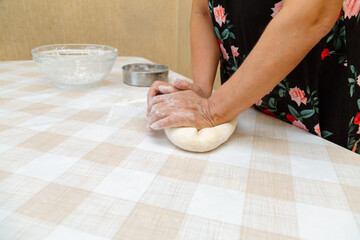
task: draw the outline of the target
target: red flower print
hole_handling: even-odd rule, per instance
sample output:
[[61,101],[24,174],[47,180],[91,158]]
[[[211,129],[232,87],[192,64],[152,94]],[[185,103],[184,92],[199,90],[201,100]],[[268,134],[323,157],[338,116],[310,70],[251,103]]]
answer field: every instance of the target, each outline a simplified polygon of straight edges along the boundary
[[344,19],[345,17],[349,18],[349,19],[354,16],[357,16],[360,10],[360,0],[344,0],[343,3],[343,9],[345,13]]
[[294,126],[295,126],[308,132],[309,131],[306,127],[301,121],[296,120],[292,123],[293,125]]
[[238,57],[239,56],[238,49],[240,48],[233,46],[231,46],[232,53],[233,57]]
[[360,74],[357,79],[357,83],[360,87]]
[[212,10],[214,10],[214,14],[216,22],[218,23],[221,28],[222,26],[222,24],[226,22],[225,9],[220,5],[219,5]]
[[255,104],[256,106],[260,106],[262,103],[263,102],[262,99],[259,99]]
[[340,19],[343,14],[343,10],[341,10],[337,19],[337,20]]
[[299,106],[300,106],[302,102],[305,106],[307,102],[307,98],[305,96],[305,92],[302,90],[296,87],[294,88],[290,88],[289,93],[290,97],[291,95],[291,100],[295,101],[298,105]]
[[268,110],[267,109],[263,109],[262,112],[263,112],[274,117],[276,117],[276,115]]
[[223,45],[222,43],[220,46],[220,47],[223,57],[227,62],[229,60],[229,56],[226,50]]
[[360,123],[360,113],[359,113],[355,116],[354,120],[354,124],[359,125]]
[[321,52],[321,56],[322,60],[330,54],[328,53],[330,53],[328,49],[324,49],[322,53]]
[[270,8],[274,11],[273,12],[271,15],[273,17],[275,17],[281,9],[283,5],[283,2],[281,1],[277,3],[274,5],[274,8]]
[[296,121],[295,117],[291,116],[293,115],[287,114],[286,113],[286,117],[292,124],[295,120]]
[[223,58],[227,61],[229,60],[229,56],[226,50],[223,45],[223,44],[220,39],[217,39],[218,43],[219,43],[221,52],[222,52]]
[[314,127],[314,131],[318,134],[317,135],[321,136],[321,133],[319,124],[318,124]]

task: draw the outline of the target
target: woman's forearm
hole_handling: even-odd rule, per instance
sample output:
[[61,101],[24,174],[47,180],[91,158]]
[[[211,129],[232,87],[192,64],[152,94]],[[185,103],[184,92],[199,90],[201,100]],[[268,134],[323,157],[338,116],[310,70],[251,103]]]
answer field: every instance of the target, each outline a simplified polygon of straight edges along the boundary
[[214,31],[210,14],[208,8],[208,0],[193,0],[193,4],[192,8],[190,30],[191,28],[191,53],[192,67],[194,83],[198,85],[204,92],[207,97],[211,97],[212,90],[220,55],[220,51]]
[[214,125],[229,121],[245,110],[270,91],[299,64],[306,55],[321,39],[331,28],[335,22],[341,9],[342,0],[284,0],[284,4],[282,9],[278,14],[269,24],[256,45],[241,66],[229,80],[209,99],[211,116]]

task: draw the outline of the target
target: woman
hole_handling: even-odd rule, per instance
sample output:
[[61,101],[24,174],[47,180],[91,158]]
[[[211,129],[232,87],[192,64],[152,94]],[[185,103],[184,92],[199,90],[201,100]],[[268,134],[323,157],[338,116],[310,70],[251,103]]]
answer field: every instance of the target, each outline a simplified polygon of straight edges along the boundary
[[[194,126],[199,129],[213,126],[229,121],[254,104],[256,108],[305,130],[360,153],[360,42],[360,0],[263,0],[259,1],[229,0],[194,0],[191,19],[191,38],[192,62],[194,85],[178,79],[171,84],[156,82],[150,89],[148,95],[148,112],[150,128],[156,130],[168,127]],[[214,78],[220,57],[222,86],[211,96]]]

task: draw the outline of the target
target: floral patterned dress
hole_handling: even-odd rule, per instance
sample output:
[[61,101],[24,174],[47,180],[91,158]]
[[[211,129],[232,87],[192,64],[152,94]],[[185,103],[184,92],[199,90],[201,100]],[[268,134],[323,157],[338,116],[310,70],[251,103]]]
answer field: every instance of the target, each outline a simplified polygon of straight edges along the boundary
[[[345,0],[337,21],[330,32],[313,48],[297,67],[268,94],[256,103],[255,108],[314,134],[318,135],[360,154],[360,21],[360,0]],[[282,1],[276,0],[248,1],[242,0],[209,0],[209,10],[212,17],[215,31],[221,52],[220,66],[222,83],[228,80],[239,67],[256,43],[267,25],[277,13],[281,11]]]

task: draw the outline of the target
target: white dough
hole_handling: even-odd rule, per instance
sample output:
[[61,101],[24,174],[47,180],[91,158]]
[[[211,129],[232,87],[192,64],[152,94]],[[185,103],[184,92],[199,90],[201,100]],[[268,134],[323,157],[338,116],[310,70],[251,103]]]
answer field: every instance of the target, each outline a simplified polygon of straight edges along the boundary
[[175,145],[183,149],[194,152],[206,152],[212,150],[216,148],[229,139],[236,127],[237,123],[237,117],[235,119],[229,122],[213,127],[209,128],[205,128],[198,131],[197,129],[192,127],[176,128],[169,128],[165,129],[166,135],[171,142]]

